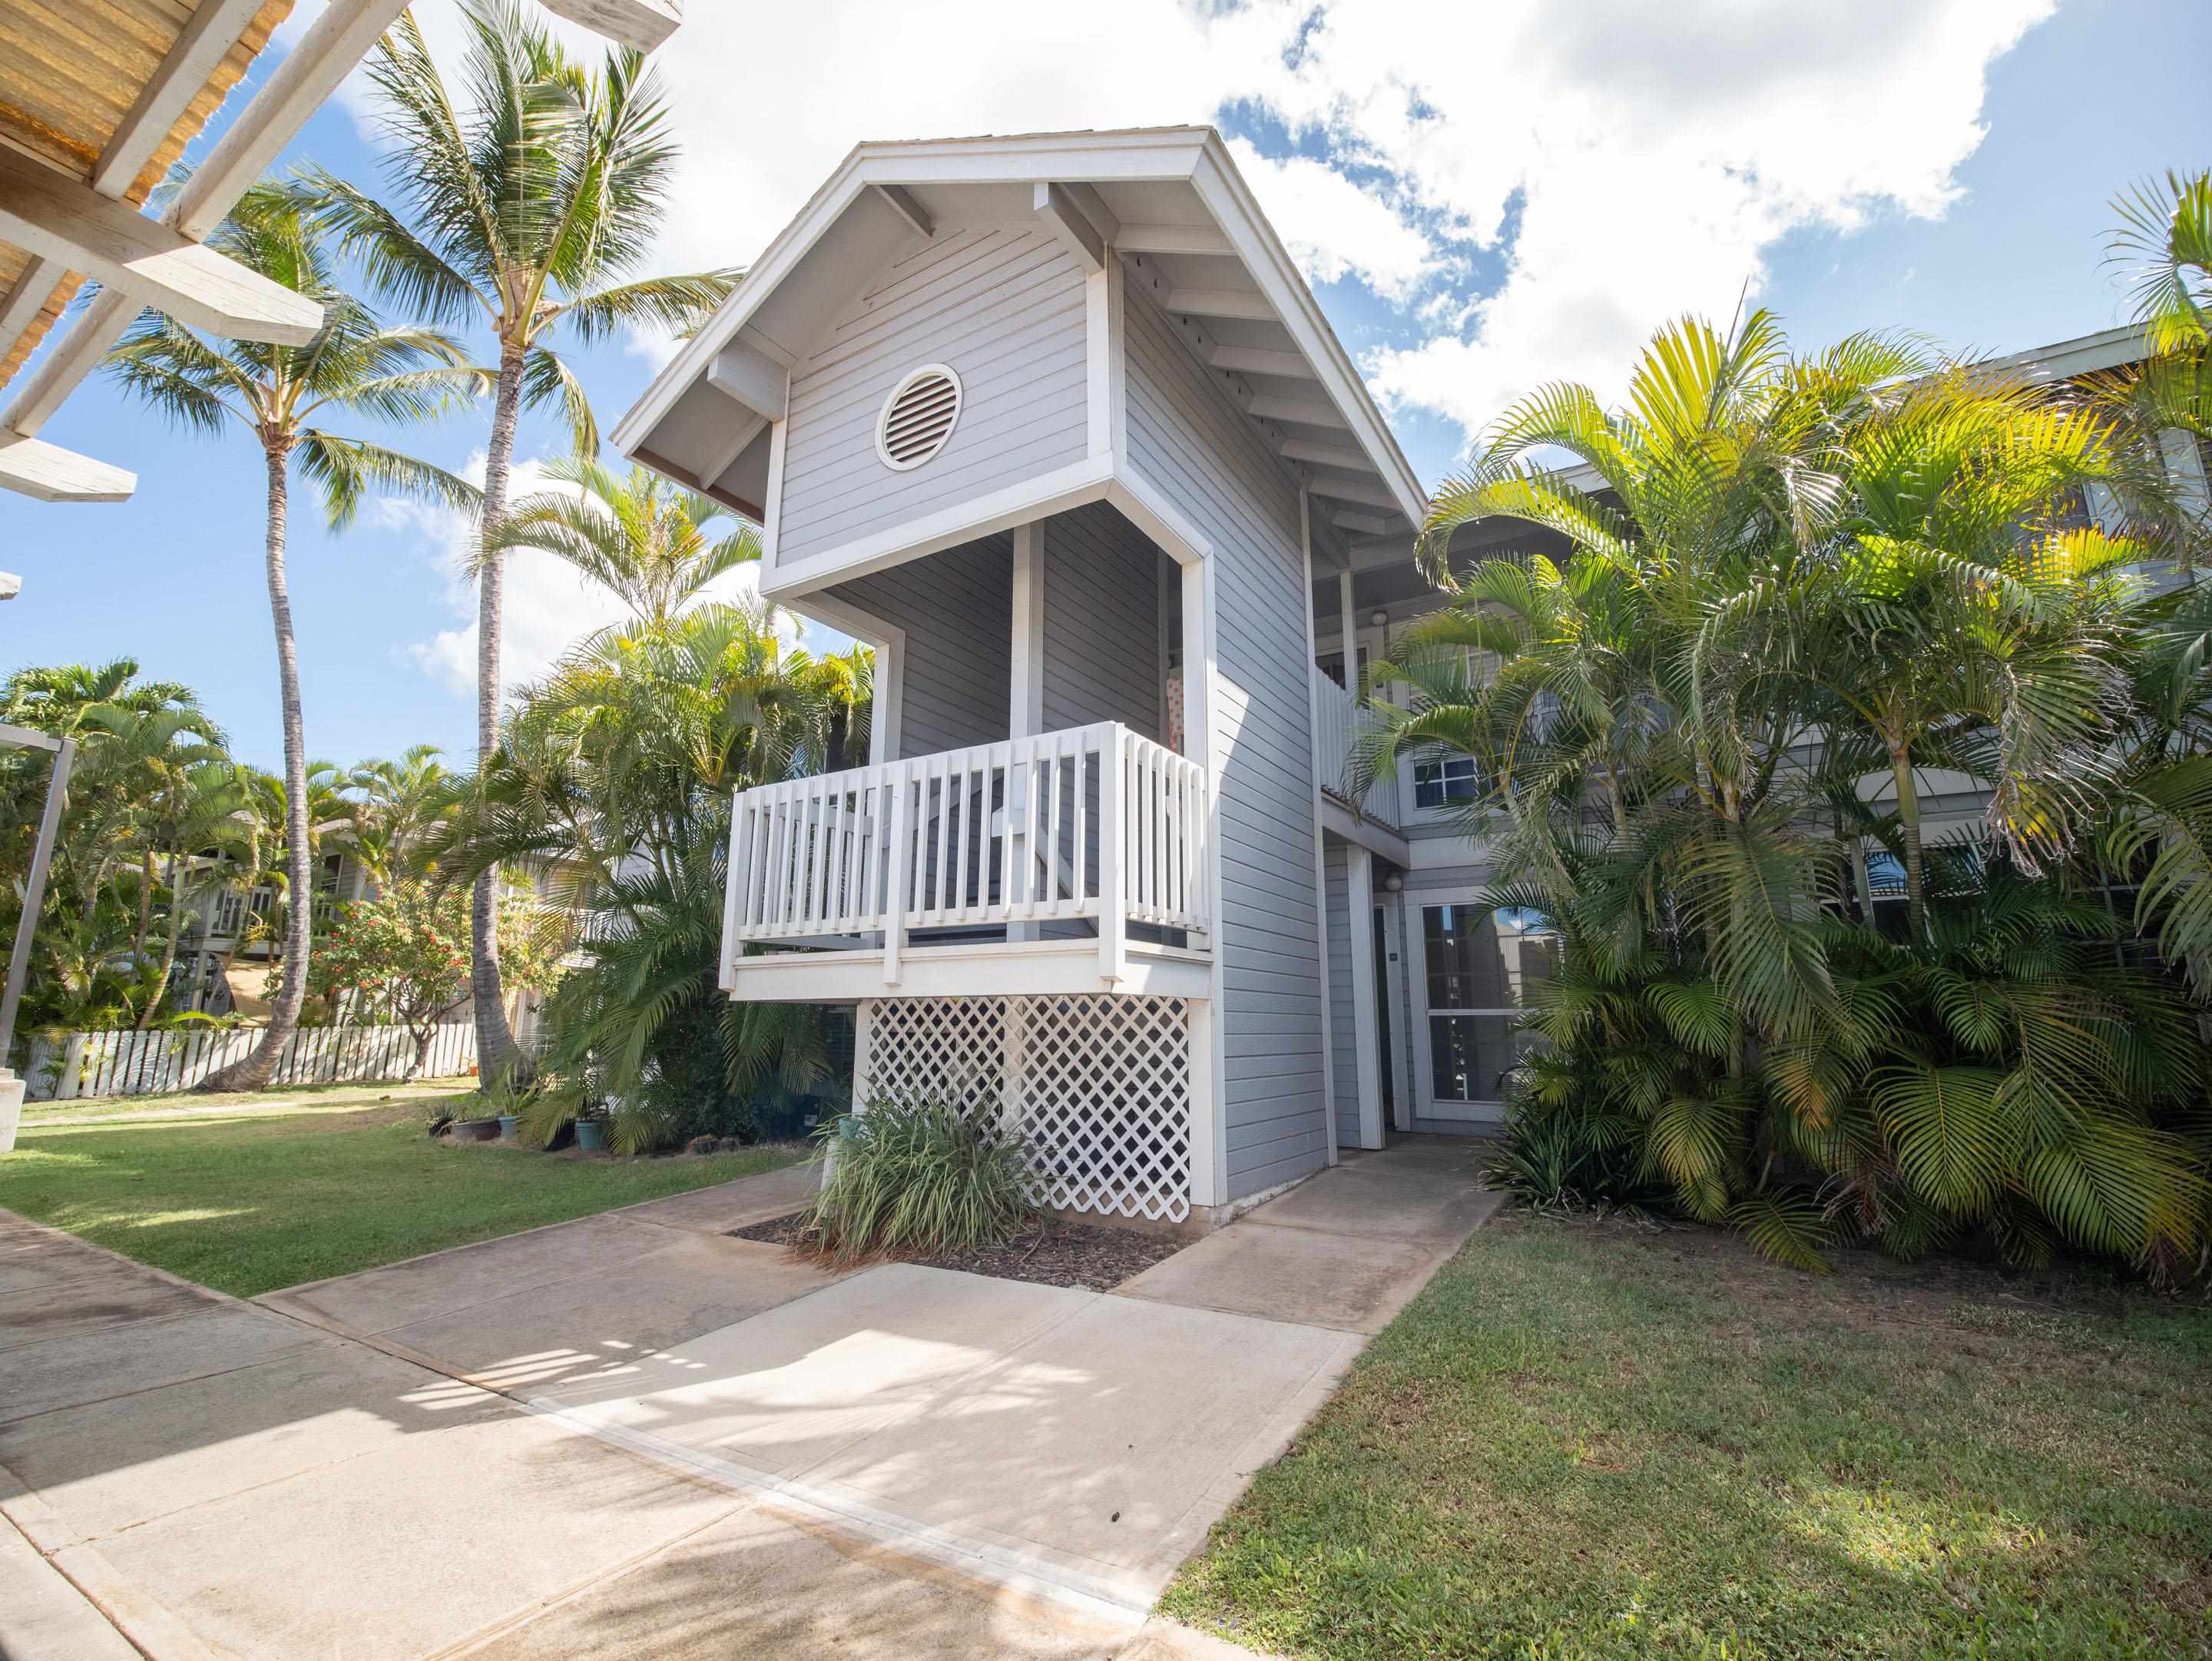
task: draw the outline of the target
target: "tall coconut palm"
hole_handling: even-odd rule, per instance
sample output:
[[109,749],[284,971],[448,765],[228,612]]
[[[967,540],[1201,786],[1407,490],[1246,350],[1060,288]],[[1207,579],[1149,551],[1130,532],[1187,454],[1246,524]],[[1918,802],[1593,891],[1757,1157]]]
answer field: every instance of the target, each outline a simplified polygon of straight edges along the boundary
[[[317,490],[328,524],[343,529],[371,492],[410,495],[473,514],[480,498],[472,486],[446,471],[379,444],[331,430],[319,422],[340,413],[404,423],[436,415],[482,385],[455,342],[428,327],[386,327],[368,307],[338,289],[333,240],[311,213],[312,202],[296,186],[266,182],[252,190],[209,243],[263,277],[315,299],[325,307],[325,329],[305,347],[212,341],[155,310],[143,313],[107,359],[110,370],[125,388],[182,428],[212,435],[242,426],[260,447],[265,478],[264,570],[276,645],[285,764],[289,890],[295,897],[310,892],[307,757],[287,567],[290,484],[295,466]],[[310,948],[309,907],[289,907],[283,980],[268,1031],[251,1055],[207,1080],[207,1090],[263,1089],[303,1006]]]
[[541,491],[516,502],[486,539],[487,551],[498,555],[519,549],[538,549],[554,555],[615,593],[629,610],[633,626],[663,630],[718,578],[762,557],[758,527],[739,522],[717,538],[708,528],[735,515],[711,497],[681,489],[641,466],[620,478],[598,461],[573,459],[549,464],[546,476],[574,490]]
[[[315,173],[326,216],[375,289],[434,323],[489,325],[496,342],[495,393],[485,465],[477,639],[477,738],[480,758],[490,757],[499,743],[504,562],[497,532],[507,509],[517,419],[525,405],[557,408],[580,456],[597,453],[597,428],[584,390],[550,344],[564,330],[586,344],[636,325],[688,330],[726,298],[736,278],[727,271],[637,277],[659,224],[675,155],[659,81],[634,51],[612,52],[596,70],[577,63],[514,0],[473,0],[463,9],[471,42],[457,99],[410,15],[404,14],[368,59],[367,73],[380,98],[395,206],[327,173]],[[494,876],[485,872],[472,902],[472,998],[482,1061],[489,1076],[512,1049],[498,970]]]

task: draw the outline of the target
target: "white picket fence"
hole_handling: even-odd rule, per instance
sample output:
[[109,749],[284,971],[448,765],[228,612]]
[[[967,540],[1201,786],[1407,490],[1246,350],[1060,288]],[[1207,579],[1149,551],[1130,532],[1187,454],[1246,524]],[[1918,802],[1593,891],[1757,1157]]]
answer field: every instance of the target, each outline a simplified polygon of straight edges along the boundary
[[[30,1038],[26,1094],[38,1099],[143,1095],[189,1089],[221,1068],[249,1056],[263,1035],[258,1029],[136,1032],[126,1030],[73,1033],[57,1040],[37,1035]],[[276,1086],[402,1078],[413,1065],[417,1040],[404,1025],[378,1025],[302,1028],[286,1041],[271,1080]],[[465,1019],[437,1026],[421,1076],[431,1078],[458,1076],[473,1068],[477,1054],[474,1025]]]

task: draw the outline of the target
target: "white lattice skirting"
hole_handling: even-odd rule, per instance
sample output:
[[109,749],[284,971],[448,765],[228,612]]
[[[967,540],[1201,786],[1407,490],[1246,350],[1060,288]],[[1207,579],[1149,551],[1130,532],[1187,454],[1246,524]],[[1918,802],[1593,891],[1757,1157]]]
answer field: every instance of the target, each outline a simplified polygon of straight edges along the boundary
[[1047,996],[922,998],[873,1001],[866,1007],[868,1031],[861,1099],[946,1100],[971,1118],[995,1123],[1027,1140],[1045,1203],[1057,1208],[1177,1222],[1189,1215],[1190,1038],[1187,1003],[1176,998],[1081,995]]

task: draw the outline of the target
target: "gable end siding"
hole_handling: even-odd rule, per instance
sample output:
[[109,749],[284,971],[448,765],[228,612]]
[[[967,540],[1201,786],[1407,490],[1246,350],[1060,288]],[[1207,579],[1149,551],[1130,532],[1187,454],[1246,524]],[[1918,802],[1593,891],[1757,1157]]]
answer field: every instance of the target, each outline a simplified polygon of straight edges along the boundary
[[1210,541],[1215,569],[1216,651],[1212,742],[1220,760],[1221,891],[1217,947],[1222,956],[1227,1196],[1233,1200],[1311,1172],[1327,1160],[1314,850],[1315,821],[1298,490],[1254,428],[1183,344],[1171,321],[1133,283],[1125,304],[1129,463]]
[[[793,375],[776,537],[775,562],[784,566],[1081,459],[1087,452],[1085,283],[1077,265],[1056,240],[1036,232],[951,231],[892,265],[839,323],[830,342]],[[876,429],[884,399],[908,371],[932,362],[949,364],[962,380],[961,413],[951,438],[931,460],[906,472],[890,470],[876,453]]]

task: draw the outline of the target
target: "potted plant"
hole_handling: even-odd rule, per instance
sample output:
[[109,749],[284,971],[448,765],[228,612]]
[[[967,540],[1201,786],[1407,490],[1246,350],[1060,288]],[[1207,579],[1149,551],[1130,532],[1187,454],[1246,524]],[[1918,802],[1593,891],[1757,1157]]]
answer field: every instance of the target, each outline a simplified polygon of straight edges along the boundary
[[604,1151],[605,1147],[606,1114],[604,1104],[591,1104],[578,1107],[574,1123],[576,1147],[579,1152],[592,1153]]
[[511,1064],[483,1080],[478,1091],[475,1113],[455,1120],[449,1133],[458,1141],[513,1141],[526,1104],[527,1087],[517,1087]]

